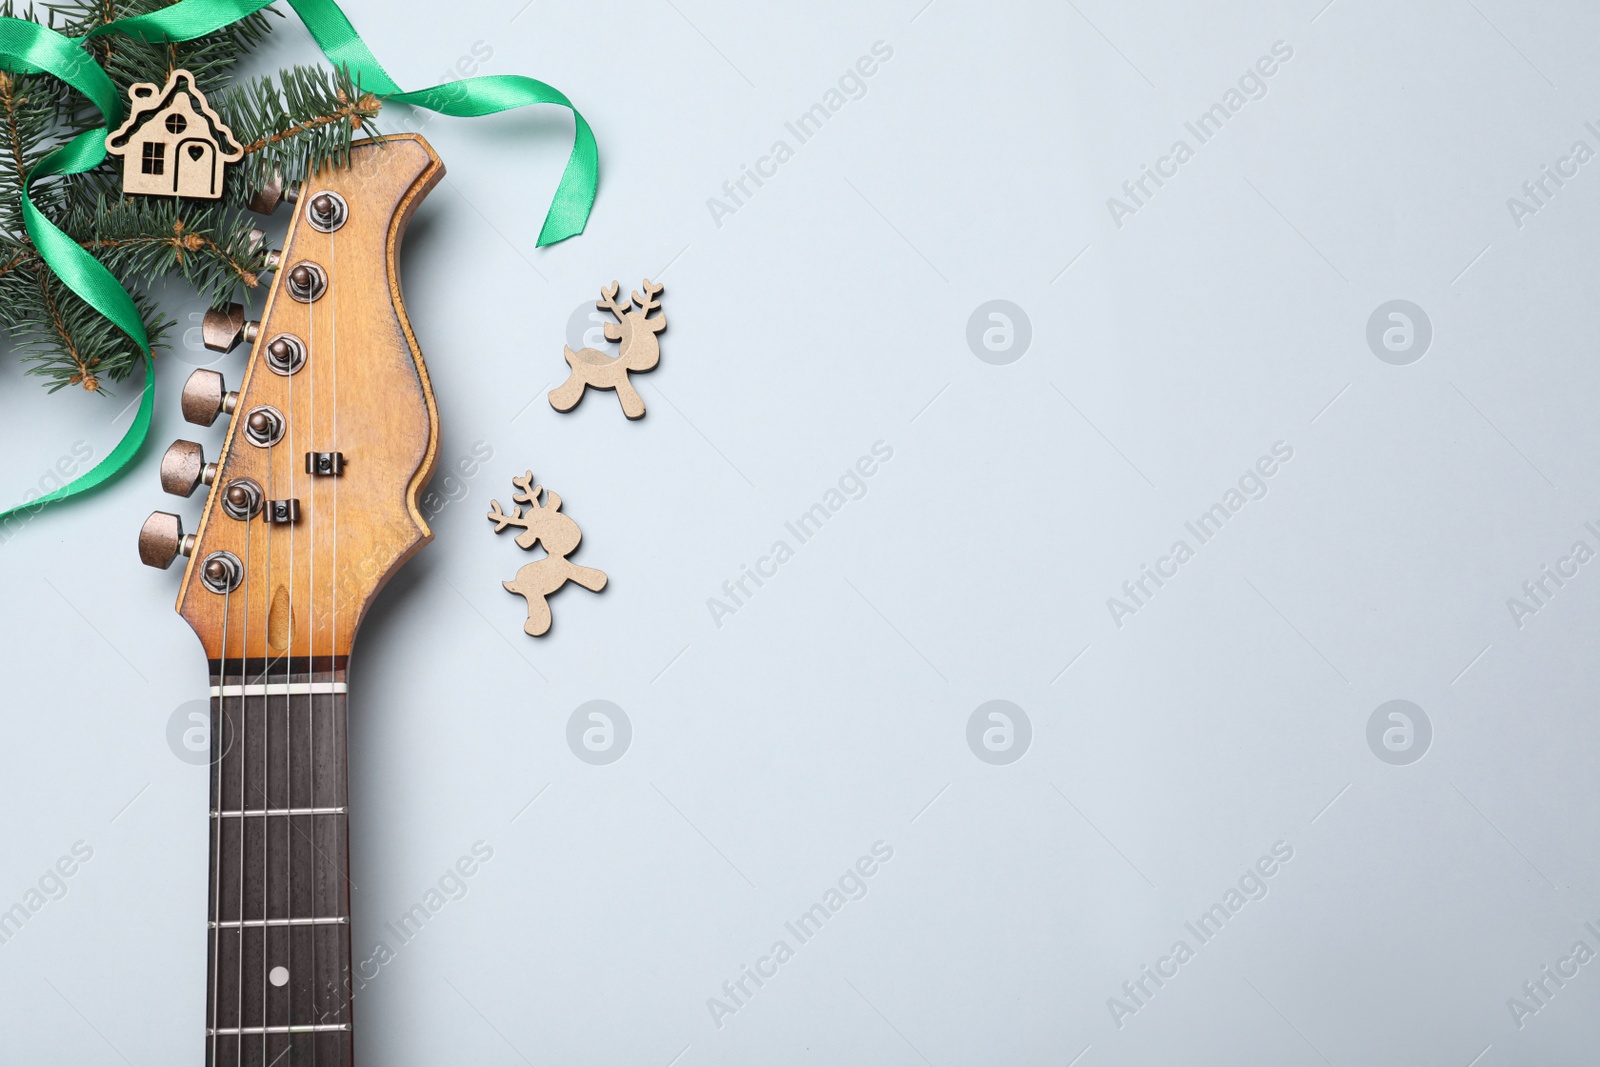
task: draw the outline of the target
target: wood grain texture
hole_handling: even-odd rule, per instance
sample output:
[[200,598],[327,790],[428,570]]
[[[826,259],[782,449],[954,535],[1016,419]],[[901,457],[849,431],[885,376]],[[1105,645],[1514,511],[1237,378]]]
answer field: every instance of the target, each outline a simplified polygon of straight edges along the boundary
[[[281,412],[287,427],[279,444],[258,448],[243,434],[244,418],[233,418],[218,463],[217,488],[243,476],[258,482],[268,499],[298,499],[300,521],[281,525],[232,519],[218,505],[221,495],[214,490],[207,501],[178,598],[178,612],[192,625],[212,661],[291,657],[347,657],[361,619],[386,580],[432,536],[415,500],[437,461],[437,409],[423,360],[404,310],[396,264],[405,227],[422,198],[443,176],[444,167],[427,142],[417,135],[398,135],[353,146],[348,166],[322,171],[304,183],[240,392],[239,414],[267,404]],[[230,595],[215,594],[199,580],[203,560],[216,551],[231,551],[244,565],[244,581]],[[291,376],[273,373],[266,364],[264,347],[281,332],[295,335],[307,346],[306,366]],[[322,191],[338,192],[349,205],[349,219],[334,233],[321,233],[306,220],[310,202]],[[317,263],[329,278],[326,292],[309,304],[288,293],[288,274],[300,262]],[[345,470],[336,478],[305,473],[306,452],[342,452]]]

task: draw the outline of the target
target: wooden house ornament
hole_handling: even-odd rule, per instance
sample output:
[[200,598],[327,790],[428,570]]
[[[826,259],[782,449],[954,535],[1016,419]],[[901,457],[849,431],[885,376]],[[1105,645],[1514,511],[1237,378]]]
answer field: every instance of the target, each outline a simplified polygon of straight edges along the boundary
[[123,185],[124,193],[217,199],[222,196],[226,163],[241,160],[244,151],[196,86],[189,70],[175,69],[162,89],[151,83],[138,83],[130,86],[131,109],[126,121],[106,138],[107,154],[123,157]]

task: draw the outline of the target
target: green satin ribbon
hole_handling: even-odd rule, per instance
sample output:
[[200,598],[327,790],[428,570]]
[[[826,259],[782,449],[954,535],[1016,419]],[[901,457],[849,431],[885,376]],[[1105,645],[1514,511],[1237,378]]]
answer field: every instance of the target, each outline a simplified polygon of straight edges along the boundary
[[[41,178],[87,172],[105,159],[107,127],[88,130],[41,159],[25,178],[21,193],[21,210],[25,228],[39,255],[64,284],[117,326],[140,347],[145,356],[146,374],[139,409],[128,431],[106,458],[79,478],[33,500],[0,513],[0,522],[24,511],[31,514],[49,503],[73,496],[102,484],[129,464],[146,440],[153,415],[154,397],[153,355],[138,307],[116,278],[97,260],[45,217],[30,200],[30,186]],[[0,66],[21,73],[48,73],[60,78],[93,102],[110,126],[120,124],[123,114],[122,96],[101,67],[73,40],[28,20],[0,19]]]
[[[52,223],[33,204],[28,193],[35,180],[86,172],[104,161],[106,135],[123,120],[123,98],[105,72],[81,47],[82,42],[30,21],[0,17],[0,68],[19,73],[49,73],[73,87],[98,107],[107,125],[86,131],[40,160],[24,179],[21,204],[25,228],[42,259],[69,288],[129,336],[145,355],[146,377],[138,413],[126,434],[107,458],[77,480],[0,514],[1,520],[92,489],[124,469],[144,443],[151,425],[154,395],[153,354],[135,303],[115,277],[96,259]],[[536,243],[541,247],[582,233],[593,204],[598,182],[598,152],[591,128],[563,94],[545,83],[520,75],[490,75],[404,92],[383,69],[334,0],[288,0],[332,64],[345,67],[364,91],[455,117],[477,117],[534,104],[555,104],[573,111],[575,142]],[[87,36],[119,34],[152,43],[182,42],[209,34],[268,6],[271,0],[183,0],[157,12],[107,23]]]

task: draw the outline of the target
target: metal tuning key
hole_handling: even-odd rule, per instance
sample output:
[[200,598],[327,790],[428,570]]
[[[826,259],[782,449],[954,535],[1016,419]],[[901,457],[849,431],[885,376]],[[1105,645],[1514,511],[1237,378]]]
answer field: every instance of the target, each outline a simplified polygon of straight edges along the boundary
[[[264,254],[264,261],[266,269],[275,270],[281,265],[282,257],[282,249],[268,249]],[[252,251],[260,248],[267,240],[267,233],[258,227],[254,227],[249,231],[250,245]]]
[[183,416],[187,422],[203,426],[211,426],[219,414],[232,414],[237,404],[239,394],[227,390],[224,378],[220,373],[206,369],[200,369],[193,372],[187,380],[182,390],[180,401]]
[[171,495],[190,497],[200,485],[212,485],[216,475],[216,464],[205,462],[202,446],[194,442],[179,439],[169,446],[162,458],[160,466],[160,479],[163,490]]
[[208,310],[203,316],[201,330],[203,344],[209,350],[226,353],[231,351],[240,343],[252,344],[258,335],[260,325],[258,321],[245,319],[245,308],[239,303],[233,303],[222,309],[214,308]]
[[140,558],[145,565],[166,570],[178,555],[187,556],[193,549],[194,535],[183,534],[181,519],[175,514],[156,511],[149,516],[139,531],[138,546]]
[[281,174],[276,174],[252,194],[247,204],[249,211],[264,215],[272,215],[281,202],[287,201],[293,203],[298,199],[299,184],[294,182],[284,183]]

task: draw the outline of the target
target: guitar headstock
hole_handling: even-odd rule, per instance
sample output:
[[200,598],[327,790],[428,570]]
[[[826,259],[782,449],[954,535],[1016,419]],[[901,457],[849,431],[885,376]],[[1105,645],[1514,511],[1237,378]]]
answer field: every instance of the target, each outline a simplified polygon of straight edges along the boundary
[[422,198],[443,176],[444,167],[427,142],[417,135],[397,135],[353,145],[347,166],[323,170],[304,181],[291,201],[294,212],[260,324],[247,322],[239,307],[206,316],[206,345],[225,351],[242,340],[253,344],[242,386],[234,395],[214,371],[197,370],[183,389],[184,418],[207,426],[220,415],[231,418],[218,460],[207,465],[197,444],[177,441],[162,459],[162,487],[184,497],[203,484],[211,488],[196,532],[185,537],[177,517],[157,511],[140,532],[141,559],[163,568],[178,554],[189,555],[176,609],[194,627],[211,660],[275,660],[286,656],[342,665],[364,613],[387,579],[432,535],[415,501],[437,462],[437,412],[427,373],[403,306],[396,260],[405,227]]

